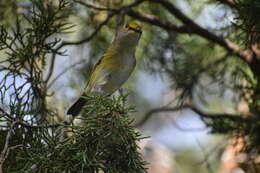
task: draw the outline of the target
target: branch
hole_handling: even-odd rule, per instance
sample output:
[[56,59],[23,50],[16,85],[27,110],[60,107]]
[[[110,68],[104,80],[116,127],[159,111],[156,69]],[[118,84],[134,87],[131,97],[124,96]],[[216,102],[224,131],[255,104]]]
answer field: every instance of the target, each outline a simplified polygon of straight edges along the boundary
[[90,4],[86,3],[82,1],[76,0],[73,1],[77,3],[78,3],[88,8],[94,9],[100,11],[109,11],[117,13],[119,12],[119,9],[112,8],[102,7],[98,6],[100,5]]
[[48,85],[47,88],[50,88],[62,75],[74,67],[78,65],[83,63],[84,62],[86,61],[82,60],[80,61],[75,63],[69,66],[64,69],[55,77],[54,78]]
[[226,48],[230,51],[233,51],[233,48],[231,49],[227,42],[227,41],[222,38],[215,35],[207,30],[202,28],[191,20],[185,16],[181,13],[179,15],[179,9],[178,12],[175,14],[177,14],[181,17],[181,21],[186,25],[179,27],[177,26],[168,22],[164,22],[162,21],[157,17],[150,15],[145,14],[141,14],[132,10],[130,10],[126,13],[130,16],[136,18],[140,20],[163,28],[167,30],[172,30],[180,33],[193,34],[197,34],[209,40],[219,44],[220,45]]
[[152,1],[160,4],[166,9],[173,15],[183,22],[184,25],[189,27],[190,29],[190,33],[196,34],[213,42],[218,44],[226,49],[228,52],[233,53],[239,57],[248,64],[250,61],[250,57],[249,59],[248,54],[246,51],[240,50],[239,46],[236,45],[230,41],[220,36],[218,36],[211,32],[206,29],[203,28],[194,22],[171,3],[165,0],[150,0]]
[[115,13],[119,13],[121,11],[128,9],[130,9],[137,6],[146,1],[149,1],[147,0],[137,0],[132,3],[129,4],[121,7],[117,9],[118,8],[116,8],[100,7],[100,6],[92,4],[89,4],[81,1],[75,0],[73,1],[77,3],[78,3],[88,8],[90,8],[101,11],[110,11]]
[[19,120],[17,120],[16,123],[24,127],[31,129],[36,129],[51,128],[56,128],[61,126],[65,126],[68,125],[67,121],[65,121],[58,123],[51,124],[41,125],[31,125],[23,121]]
[[133,9],[129,9],[126,13],[127,15],[137,19],[144,22],[157,26],[158,26],[166,30],[170,30],[175,31],[181,33],[191,33],[191,31],[188,27],[184,26],[178,26],[167,21],[164,21],[156,16],[149,14],[140,13],[132,10]]
[[219,1],[219,2],[228,6],[231,8],[236,8],[236,6],[233,0],[217,0],[215,1]]
[[81,40],[75,41],[63,41],[55,50],[52,56],[52,59],[50,67],[49,72],[45,80],[45,84],[46,82],[47,84],[50,79],[53,73],[54,67],[56,56],[56,52],[57,52],[62,48],[65,46],[72,45],[77,45],[85,43],[93,39],[96,34],[97,36],[97,33],[101,30],[103,26],[107,24],[112,17],[113,17],[114,13],[110,13],[103,22],[101,22],[97,28],[87,37]]
[[12,120],[16,119],[10,115],[0,107],[0,112],[2,112],[2,114],[6,117],[11,120]]
[[38,125],[31,125],[26,122],[22,120],[17,120],[17,119],[13,117],[1,108],[0,109],[0,110],[4,116],[5,116],[10,119],[12,123],[21,125],[22,126],[28,128],[36,129],[43,128],[54,128],[62,126],[66,126],[72,123],[71,120],[67,120],[57,123],[52,124]]
[[[165,0],[149,0],[158,3],[159,3],[173,15],[183,22],[184,26],[178,26],[169,22],[165,21],[163,21],[156,16],[155,16],[148,14],[144,14],[137,12],[126,6],[123,7],[119,9],[115,8],[112,8],[100,7],[96,5],[91,5],[80,1],[80,4],[84,4],[85,7],[96,9],[94,10],[110,11],[114,13],[119,13],[123,10],[125,10],[125,13],[130,16],[141,21],[146,22],[151,24],[162,28],[166,30],[170,30],[175,31],[181,33],[192,34],[196,34],[223,47],[230,53],[234,54],[248,64],[250,64],[252,60],[252,51],[246,50],[240,50],[239,46],[238,46],[230,41],[220,36],[218,36],[211,32],[206,29],[203,28],[194,22],[183,13],[171,3]],[[141,0],[137,2],[145,2]]]
[[72,45],[79,45],[87,42],[93,39],[94,36],[98,34],[97,33],[101,30],[103,26],[107,24],[111,18],[115,15],[114,13],[110,13],[103,22],[101,22],[92,34],[91,34],[87,37],[81,40],[75,41],[65,41],[60,45],[58,49],[62,48],[63,46]]
[[195,128],[195,127],[190,128],[186,127],[183,127],[176,122],[176,120],[169,117],[169,119],[170,119],[173,126],[175,128],[180,131],[185,132],[193,132],[197,131],[195,132],[203,131],[207,130],[206,127],[199,127]]
[[163,28],[167,30],[173,30],[177,32],[184,33],[190,33],[188,27],[180,26],[175,25],[167,21],[163,21],[156,16],[149,14],[142,14],[138,12],[132,10],[131,8],[136,6],[147,0],[143,0],[135,1],[134,3],[124,6],[120,8],[115,8],[101,7],[97,5],[85,3],[85,2],[74,0],[76,2],[88,8],[90,8],[101,11],[109,11],[117,14],[123,11],[128,15],[134,18],[136,18],[140,20],[141,21],[149,23],[153,25],[156,25]]
[[197,73],[200,74],[206,72],[221,64],[227,60],[230,55],[230,53],[226,53],[223,57],[216,60],[206,65],[204,68],[200,69],[201,70]]
[[245,116],[233,114],[223,113],[206,113],[200,110],[191,104],[184,104],[184,105],[173,107],[166,107],[156,108],[151,110],[147,113],[145,115],[143,119],[135,125],[138,127],[142,126],[152,115],[163,112],[174,112],[181,111],[186,109],[190,109],[191,110],[197,114],[202,118],[215,119],[225,118],[234,121],[241,122],[245,123],[246,122],[252,123],[253,121],[255,124],[256,120],[255,118],[248,118],[250,117],[245,118]]
[[0,156],[0,173],[3,173],[3,164],[7,157],[9,153],[8,147],[9,149],[9,144],[11,137],[12,130],[15,125],[15,123],[14,121],[11,125],[11,126],[6,136],[4,148],[3,149]]
[[87,37],[81,40],[75,41],[65,41],[60,44],[55,50],[52,57],[51,63],[48,74],[45,80],[46,85],[47,84],[51,77],[53,72],[56,58],[56,52],[58,52],[62,47],[70,45],[79,45],[88,42],[93,39],[96,34],[101,30],[103,26],[107,24],[112,17],[117,13],[119,13],[124,10],[127,9],[137,6],[147,0],[138,0],[126,6],[124,6],[119,9],[111,8],[99,7],[95,5],[85,3],[81,1],[75,0],[73,1],[75,2],[85,6],[86,7],[102,11],[109,11],[111,12],[103,22],[99,24],[99,25],[92,34],[91,34]]

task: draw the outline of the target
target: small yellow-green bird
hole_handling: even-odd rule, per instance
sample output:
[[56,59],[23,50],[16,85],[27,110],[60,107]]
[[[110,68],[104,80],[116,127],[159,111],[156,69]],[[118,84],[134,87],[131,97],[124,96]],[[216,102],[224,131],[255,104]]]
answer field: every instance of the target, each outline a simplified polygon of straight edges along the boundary
[[[109,96],[121,87],[124,83],[130,76],[133,71],[136,64],[135,51],[142,33],[141,27],[137,23],[131,22],[119,28],[115,35],[114,39],[101,58],[95,66],[90,76],[89,82],[88,82],[82,95],[83,96],[89,94],[87,93],[92,93],[105,96]],[[86,100],[84,98],[80,97],[69,109],[67,113],[75,117],[80,113],[82,107],[86,104]]]

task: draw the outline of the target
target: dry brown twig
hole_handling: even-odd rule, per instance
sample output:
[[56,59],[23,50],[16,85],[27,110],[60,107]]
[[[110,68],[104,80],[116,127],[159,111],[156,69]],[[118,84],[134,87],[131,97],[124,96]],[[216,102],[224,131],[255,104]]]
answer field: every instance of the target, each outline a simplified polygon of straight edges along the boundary
[[10,150],[14,150],[14,149],[23,147],[24,146],[20,144],[20,145],[11,146],[10,148],[9,143],[12,136],[12,132],[15,125],[17,125],[17,122],[12,122],[12,123],[7,133],[5,141],[4,147],[0,155],[0,173],[3,173],[3,165],[5,161],[9,154]]

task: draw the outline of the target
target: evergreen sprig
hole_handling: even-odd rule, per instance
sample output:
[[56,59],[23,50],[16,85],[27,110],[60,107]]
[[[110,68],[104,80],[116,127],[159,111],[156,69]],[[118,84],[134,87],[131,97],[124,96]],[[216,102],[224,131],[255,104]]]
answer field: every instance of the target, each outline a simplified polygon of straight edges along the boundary
[[50,135],[44,138],[40,138],[44,141],[37,141],[28,148],[25,156],[20,160],[25,163],[24,165],[23,172],[40,172],[59,173],[64,171],[71,172],[86,173],[84,172],[93,173],[103,172],[110,173],[142,173],[146,172],[145,163],[142,159],[140,153],[136,150],[138,149],[137,142],[144,138],[136,131],[132,125],[132,120],[127,115],[132,108],[125,106],[125,96],[120,96],[117,98],[108,98],[97,96],[89,96],[87,99],[88,103],[84,108],[82,115],[85,126],[71,126],[69,132],[73,132],[72,136],[65,138],[62,142],[58,141],[59,137]]
[[[259,43],[260,39],[260,20],[259,22],[260,15],[259,10],[260,12],[260,3],[259,1],[251,0],[235,0],[236,10],[237,8],[238,14],[236,20],[236,25],[238,29],[242,29],[242,31],[240,39],[245,41],[243,42],[248,45],[251,45],[255,43]],[[245,36],[245,38],[242,37]]]
[[[9,103],[9,110],[10,114],[32,114],[37,114],[44,109],[44,101],[46,93],[46,84],[43,78],[43,75],[48,58],[49,55],[54,53],[57,54],[64,55],[63,52],[56,52],[56,47],[60,40],[60,39],[53,37],[58,33],[64,32],[71,27],[66,20],[69,14],[68,11],[69,4],[67,0],[61,0],[55,5],[52,1],[36,0],[32,0],[31,8],[28,14],[18,18],[17,19],[15,27],[10,29],[4,26],[0,26],[0,49],[3,54],[0,61],[0,71],[4,77],[0,82],[0,88],[1,92],[0,95],[2,104]],[[13,110],[17,105],[21,106],[19,110]],[[23,23],[26,19],[27,24]],[[9,93],[10,97],[5,93]]]
[[[0,25],[0,51],[1,55],[0,64],[0,96],[1,112],[0,116],[1,130],[1,136],[0,149],[5,158],[1,157],[1,168],[5,172],[11,172],[15,169],[17,170],[13,172],[20,172],[24,162],[18,162],[16,158],[23,157],[23,149],[31,145],[31,141],[42,141],[42,135],[47,136],[52,130],[45,130],[48,132],[42,133],[41,129],[33,129],[28,127],[42,124],[45,120],[45,115],[50,113],[46,108],[45,104],[46,92],[46,83],[44,79],[44,72],[46,68],[46,64],[49,60],[50,55],[54,53],[63,55],[63,52],[55,52],[55,48],[60,41],[55,34],[63,32],[70,26],[67,22],[68,15],[70,15],[69,10],[69,4],[68,0],[59,0],[54,2],[50,0],[32,0],[29,4],[29,11],[23,15],[17,16],[15,25],[11,27],[4,25]],[[30,126],[23,126],[22,123]],[[6,150],[2,150],[5,146]]]

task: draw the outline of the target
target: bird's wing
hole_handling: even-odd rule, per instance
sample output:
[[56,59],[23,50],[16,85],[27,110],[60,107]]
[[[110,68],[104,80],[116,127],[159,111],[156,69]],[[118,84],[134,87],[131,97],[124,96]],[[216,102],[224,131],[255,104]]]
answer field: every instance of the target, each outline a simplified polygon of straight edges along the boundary
[[69,114],[73,116],[76,116],[80,113],[81,109],[86,103],[87,102],[85,98],[80,97],[69,109],[67,112],[67,114]]
[[[97,90],[98,86],[99,88],[106,83],[107,79],[106,74],[108,73],[102,72],[105,70],[103,70],[98,66],[100,65],[103,58],[103,56],[95,65],[91,73],[91,75],[86,88],[82,95],[84,96],[85,94],[94,91],[92,90]],[[71,114],[71,115],[75,116],[80,112],[81,108],[85,105],[86,101],[86,99],[81,97],[68,109],[67,114]]]
[[103,86],[107,83],[111,75],[110,70],[105,68],[103,64],[104,58],[103,56],[98,62],[93,69],[93,70],[90,77],[88,84],[87,83],[87,88],[85,89],[85,93],[93,92],[98,93],[102,95],[104,91],[102,91]]

